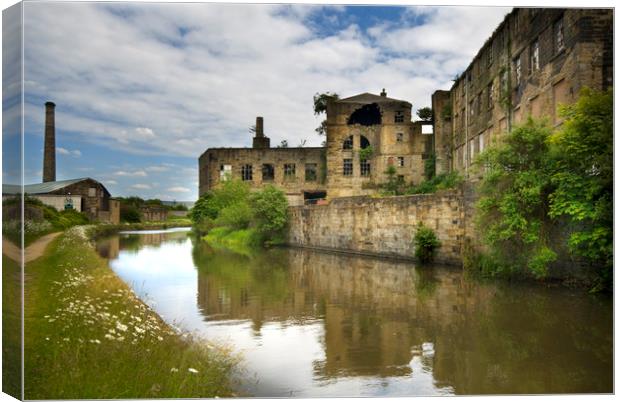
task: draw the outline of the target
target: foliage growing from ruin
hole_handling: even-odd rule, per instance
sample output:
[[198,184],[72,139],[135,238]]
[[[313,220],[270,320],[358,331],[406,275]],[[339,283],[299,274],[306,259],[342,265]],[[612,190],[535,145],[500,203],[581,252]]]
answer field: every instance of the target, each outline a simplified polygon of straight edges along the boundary
[[426,122],[429,122],[433,120],[433,112],[431,108],[429,107],[423,107],[419,109],[418,109],[416,113],[419,119]]
[[[326,92],[324,93],[316,93],[313,98],[314,114],[317,116],[327,112],[327,105],[330,100],[339,100],[339,95],[335,93]],[[319,126],[315,130],[318,135],[326,135],[327,125],[327,121],[323,120]]]
[[433,177],[429,180],[426,180],[418,185],[411,186],[405,190],[405,194],[430,194],[440,190],[455,188],[463,182],[463,177],[456,172],[453,172],[441,174]]
[[609,90],[601,93],[584,88],[576,104],[560,108],[561,116],[566,119],[561,129],[551,136],[550,141],[554,155],[555,163],[551,179],[555,191],[550,195],[549,215],[553,218],[568,217],[572,223],[568,246],[573,253],[600,267],[600,287],[608,286],[612,280],[613,258],[613,92]]
[[289,146],[288,141],[286,140],[282,140],[278,146],[277,144],[277,148],[288,148]]
[[452,116],[452,105],[448,103],[442,108],[441,116],[444,120],[448,121],[451,120]]
[[417,228],[413,238],[414,253],[417,260],[422,263],[428,263],[433,260],[436,249],[440,247],[441,244],[433,230],[422,223],[420,223]]
[[251,195],[251,203],[253,210],[253,221],[257,231],[262,241],[271,243],[283,241],[286,227],[288,222],[288,212],[287,214],[288,203],[284,193],[272,185],[267,185],[260,191]]
[[565,248],[574,256],[595,269],[597,275],[595,290],[609,288],[612,280],[613,248],[613,98],[611,90],[602,93],[583,89],[577,104],[561,108],[561,115],[566,119],[561,127],[554,132],[547,124],[529,119],[527,123],[514,129],[499,147],[491,148],[481,154],[477,163],[486,170],[479,189],[481,197],[478,203],[478,222],[495,263],[489,275],[522,274],[539,278],[547,276],[550,265]]
[[399,180],[396,174],[397,172],[396,168],[391,164],[384,173],[387,177],[387,181],[383,184],[383,188],[382,195],[401,195],[404,183]]
[[365,148],[360,149],[359,152],[359,157],[360,161],[365,161],[371,158],[373,158],[372,157],[374,153],[374,148],[370,145]]
[[430,156],[430,157],[425,160],[424,165],[424,175],[426,180],[430,180],[435,176],[436,172],[436,154],[433,152]]

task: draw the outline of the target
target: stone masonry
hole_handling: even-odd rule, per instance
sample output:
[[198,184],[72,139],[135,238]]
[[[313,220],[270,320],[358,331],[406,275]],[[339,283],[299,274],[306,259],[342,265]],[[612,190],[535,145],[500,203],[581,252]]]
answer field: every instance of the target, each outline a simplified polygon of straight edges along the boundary
[[416,195],[380,198],[362,196],[333,199],[328,205],[313,205],[293,207],[289,208],[290,225],[288,235],[288,244],[295,246],[410,259],[414,256],[412,242],[417,224],[423,223],[434,230],[442,244],[436,255],[436,261],[451,264],[460,264],[462,238],[464,233],[464,209],[460,190],[454,190],[425,195]]

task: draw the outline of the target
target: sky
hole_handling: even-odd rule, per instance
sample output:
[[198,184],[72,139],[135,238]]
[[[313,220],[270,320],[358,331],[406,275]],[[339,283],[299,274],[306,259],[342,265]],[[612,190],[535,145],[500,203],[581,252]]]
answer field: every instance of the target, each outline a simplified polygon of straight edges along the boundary
[[[319,146],[324,139],[313,131],[324,117],[314,115],[312,101],[316,92],[337,92],[342,98],[365,92],[378,94],[384,87],[389,97],[407,100],[416,109],[430,105],[431,95],[437,89],[450,89],[454,76],[461,73],[510,9],[500,7],[357,6],[172,3],[24,2],[24,39],[25,183],[41,182],[45,101],[56,103],[57,180],[89,176],[102,182],[114,196],[135,195],[166,200],[196,200],[198,191],[198,156],[209,147],[251,147],[250,127],[258,116],[263,116],[265,131],[273,146],[286,139],[290,146]],[[11,125],[11,94],[11,90],[4,90],[5,125]]]

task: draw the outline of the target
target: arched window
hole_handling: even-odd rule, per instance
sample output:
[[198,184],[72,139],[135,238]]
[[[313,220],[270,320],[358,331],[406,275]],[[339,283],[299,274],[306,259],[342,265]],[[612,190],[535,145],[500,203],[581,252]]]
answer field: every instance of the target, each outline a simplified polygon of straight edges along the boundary
[[353,149],[353,136],[349,136],[344,140],[342,149],[345,150],[349,150]]
[[360,138],[360,149],[364,149],[370,146],[370,142],[369,141],[365,136],[361,135]]

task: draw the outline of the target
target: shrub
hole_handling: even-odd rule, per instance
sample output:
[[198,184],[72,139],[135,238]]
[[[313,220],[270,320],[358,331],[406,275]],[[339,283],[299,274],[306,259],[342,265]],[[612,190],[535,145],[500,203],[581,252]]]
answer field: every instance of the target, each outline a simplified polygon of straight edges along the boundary
[[430,228],[421,223],[420,223],[415,233],[413,242],[415,255],[419,262],[426,263],[433,261],[435,250],[442,245],[436,236],[435,232]]
[[141,216],[139,211],[137,207],[131,204],[121,204],[120,209],[120,219],[122,222],[137,223],[141,222]]
[[288,222],[288,216],[287,211],[288,203],[285,195],[282,191],[271,185],[268,185],[262,190],[252,195],[251,202],[254,212],[254,219],[257,231],[263,240],[271,243],[283,241],[283,237],[286,226]]
[[227,206],[220,210],[215,222],[216,226],[226,226],[235,229],[244,229],[248,227],[252,220],[253,211],[246,199]]
[[463,177],[458,174],[458,172],[451,172],[435,176],[429,180],[427,180],[416,186],[409,187],[406,191],[407,194],[428,194],[436,192],[438,190],[454,188],[463,182]]

